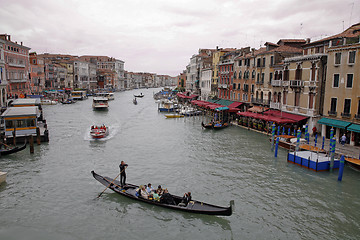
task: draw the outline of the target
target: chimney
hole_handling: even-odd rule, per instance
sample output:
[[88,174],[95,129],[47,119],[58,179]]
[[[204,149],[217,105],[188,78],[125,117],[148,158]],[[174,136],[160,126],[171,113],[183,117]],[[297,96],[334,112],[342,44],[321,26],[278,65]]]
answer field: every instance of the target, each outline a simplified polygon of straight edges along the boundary
[[216,48],[217,52],[219,49],[219,47],[217,45]]
[[12,36],[8,35],[8,41],[11,41],[11,37]]
[[307,38],[306,40],[306,44],[310,43],[310,38]]
[[21,42],[21,47],[23,44],[23,42]]

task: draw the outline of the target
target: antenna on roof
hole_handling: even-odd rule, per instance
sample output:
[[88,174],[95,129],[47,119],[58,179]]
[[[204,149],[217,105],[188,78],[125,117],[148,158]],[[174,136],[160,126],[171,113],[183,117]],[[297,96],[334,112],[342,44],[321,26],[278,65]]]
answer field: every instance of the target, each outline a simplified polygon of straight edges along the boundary
[[300,34],[299,34],[301,38],[302,34],[303,23],[300,23]]

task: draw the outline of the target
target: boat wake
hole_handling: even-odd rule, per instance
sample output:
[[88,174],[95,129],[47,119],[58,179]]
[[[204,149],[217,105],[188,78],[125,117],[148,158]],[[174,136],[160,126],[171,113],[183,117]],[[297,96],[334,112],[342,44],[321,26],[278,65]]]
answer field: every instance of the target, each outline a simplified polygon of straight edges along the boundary
[[108,125],[109,133],[109,135],[103,138],[99,139],[93,139],[90,135],[90,126],[86,129],[84,137],[84,140],[89,141],[106,141],[113,138],[119,132],[120,126],[116,125]]

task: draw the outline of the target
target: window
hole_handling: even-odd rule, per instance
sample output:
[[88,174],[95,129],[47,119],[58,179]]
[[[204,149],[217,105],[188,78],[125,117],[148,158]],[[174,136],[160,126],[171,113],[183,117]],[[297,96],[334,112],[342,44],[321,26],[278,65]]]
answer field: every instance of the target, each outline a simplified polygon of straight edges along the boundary
[[300,104],[300,92],[295,92],[295,106],[299,106]]
[[313,109],[313,103],[314,97],[314,93],[309,93],[309,104],[308,108],[311,109]]
[[252,79],[255,79],[255,70],[253,70],[252,73]]
[[360,115],[360,100],[358,100],[358,106],[357,115]]
[[242,72],[240,70],[239,75],[239,79],[243,78],[242,77]]
[[273,66],[274,64],[274,56],[271,56],[270,61],[270,66]]
[[286,105],[287,94],[288,93],[284,91],[283,94],[283,104]]
[[254,93],[254,84],[252,84],[251,87],[251,92]]
[[355,62],[356,51],[351,51],[349,52],[349,56],[348,63],[350,64],[354,64]]
[[261,59],[259,57],[257,60],[257,67],[260,67],[260,63]]
[[333,84],[333,88],[338,88],[339,86],[339,74],[334,74]]
[[238,86],[238,90],[242,89],[241,88],[241,84],[239,82]]
[[353,74],[347,74],[347,77],[346,88],[352,88],[353,82]]
[[242,66],[242,60],[239,60],[239,66]]
[[265,67],[265,64],[266,60],[264,56],[263,61],[263,62],[262,66]]
[[302,76],[302,70],[300,65],[298,65],[295,73],[295,80],[301,80]]
[[351,99],[345,99],[344,104],[344,114],[350,114]]
[[332,114],[336,113],[337,103],[337,98],[331,98],[330,113],[334,113]]
[[270,73],[269,78],[270,84],[271,84],[273,77],[273,73]]
[[341,64],[341,53],[335,53],[335,64],[337,65]]
[[315,81],[316,73],[316,65],[317,64],[313,63],[311,69],[311,80],[314,81]]
[[264,80],[264,73],[262,73],[261,76],[261,81],[263,84]]

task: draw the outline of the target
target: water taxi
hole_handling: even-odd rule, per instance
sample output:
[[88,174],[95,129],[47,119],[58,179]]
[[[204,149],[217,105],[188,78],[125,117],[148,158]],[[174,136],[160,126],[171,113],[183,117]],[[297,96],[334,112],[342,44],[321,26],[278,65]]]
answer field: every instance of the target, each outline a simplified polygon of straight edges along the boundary
[[93,98],[93,102],[92,106],[94,110],[107,110],[109,106],[108,103],[108,98],[106,97],[95,97]]
[[49,141],[48,134],[47,126],[45,121],[40,121],[41,116],[41,112],[37,106],[30,106],[28,107],[9,107],[1,116],[4,123],[4,130],[6,138],[12,138],[14,133],[16,135],[16,139],[19,139],[20,141],[25,140],[27,136],[31,135],[36,136],[38,127],[40,131],[41,141],[47,142]]
[[72,91],[71,94],[73,99],[76,100],[83,100],[88,98],[86,92],[87,91]]
[[174,104],[173,102],[169,101],[165,101],[161,103],[159,103],[158,107],[158,111],[163,112],[174,112],[175,109]]
[[100,139],[106,137],[109,133],[108,127],[107,127],[104,125],[100,126],[91,126],[90,134],[93,139]]

